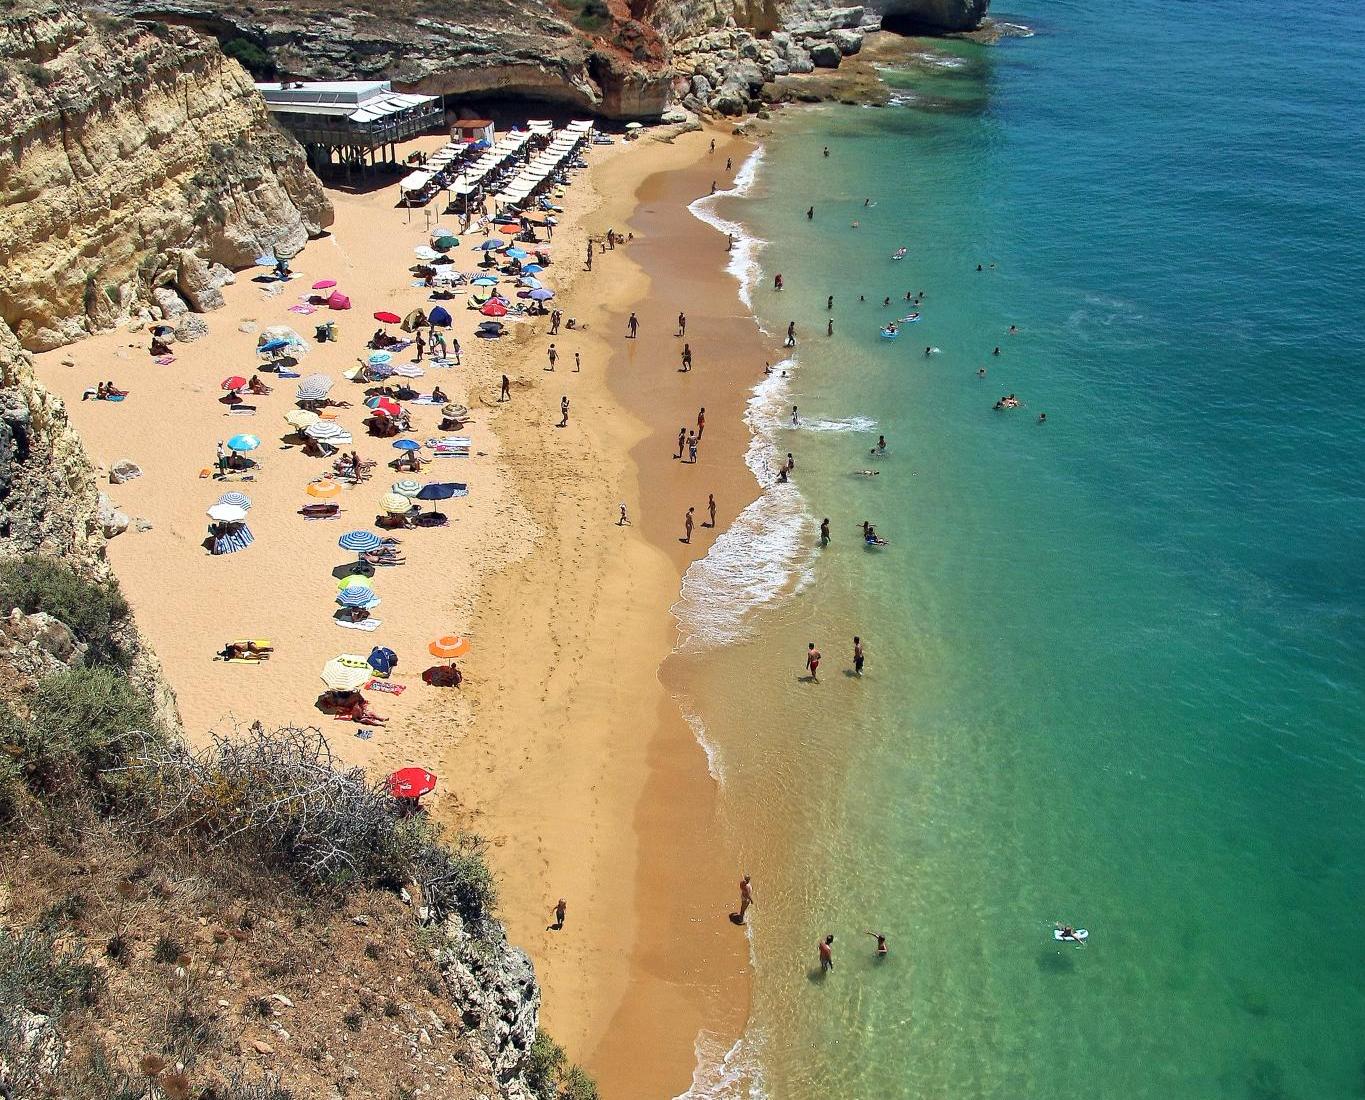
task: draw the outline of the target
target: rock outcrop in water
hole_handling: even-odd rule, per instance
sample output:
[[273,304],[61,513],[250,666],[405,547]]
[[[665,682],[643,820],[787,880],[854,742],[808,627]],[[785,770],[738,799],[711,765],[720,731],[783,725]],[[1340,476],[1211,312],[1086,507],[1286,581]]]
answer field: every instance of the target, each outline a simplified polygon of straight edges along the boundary
[[178,280],[198,295],[199,309],[217,302],[203,274],[213,262],[233,269],[248,265],[263,247],[297,248],[332,222],[332,209],[295,140],[273,125],[247,73],[212,41],[184,29],[140,26],[88,14],[70,2],[25,7],[0,19],[0,124],[9,142],[0,170],[0,315],[27,349],[45,350],[115,324],[149,301],[153,287]]

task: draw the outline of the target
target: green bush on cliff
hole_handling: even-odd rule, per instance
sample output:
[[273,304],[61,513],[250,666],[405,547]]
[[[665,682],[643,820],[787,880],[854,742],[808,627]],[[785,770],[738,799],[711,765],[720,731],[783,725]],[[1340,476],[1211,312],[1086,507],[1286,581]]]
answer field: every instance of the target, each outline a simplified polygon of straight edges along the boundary
[[577,1065],[570,1064],[562,1047],[544,1032],[538,1032],[523,1067],[523,1075],[538,1100],[598,1100],[597,1087],[589,1075]]
[[89,665],[126,667],[128,657],[114,636],[128,616],[129,608],[115,582],[93,582],[66,564],[49,558],[27,556],[0,563],[0,615],[16,608],[27,614],[45,612],[68,626],[79,641],[88,647],[86,661]]
[[125,763],[131,750],[142,743],[139,733],[155,732],[155,721],[150,703],[120,672],[106,668],[79,667],[45,677],[39,685],[32,702],[32,720],[21,742],[21,755],[18,762],[34,792],[49,794],[83,794],[100,785],[111,792],[119,785],[100,773]]
[[222,49],[225,55],[236,60],[253,75],[259,77],[271,76],[276,72],[271,58],[258,44],[244,37],[234,37],[222,42]]

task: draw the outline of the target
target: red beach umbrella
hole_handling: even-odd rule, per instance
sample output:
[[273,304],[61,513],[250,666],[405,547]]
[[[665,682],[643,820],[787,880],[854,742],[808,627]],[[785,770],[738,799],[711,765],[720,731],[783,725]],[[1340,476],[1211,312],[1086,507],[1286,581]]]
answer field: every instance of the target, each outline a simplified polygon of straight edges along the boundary
[[224,379],[221,384],[221,390],[232,392],[243,388],[248,384],[247,379],[241,376],[231,376]]
[[436,788],[437,776],[423,769],[416,767],[408,767],[391,774],[386,780],[385,785],[390,794],[399,799],[416,799]]
[[506,315],[508,311],[507,307],[499,302],[491,300],[479,309],[482,315],[493,317],[501,317]]
[[321,290],[333,288],[337,285],[337,281],[332,279],[323,279],[315,282],[311,285],[313,290]]
[[373,315],[376,320],[386,324],[397,324],[401,323],[401,318],[394,313],[386,311],[379,311]]
[[402,408],[397,402],[389,398],[385,397],[379,399],[373,407],[374,411],[378,412],[393,418],[399,417],[402,413]]

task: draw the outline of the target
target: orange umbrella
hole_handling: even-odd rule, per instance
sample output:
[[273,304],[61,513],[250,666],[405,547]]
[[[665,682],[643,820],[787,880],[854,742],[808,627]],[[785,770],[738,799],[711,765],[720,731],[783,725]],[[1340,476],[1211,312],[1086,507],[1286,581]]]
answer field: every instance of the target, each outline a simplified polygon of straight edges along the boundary
[[323,499],[334,497],[341,493],[341,486],[336,482],[329,479],[310,483],[306,489],[307,494],[313,497]]
[[470,644],[467,638],[459,635],[446,635],[430,643],[428,647],[430,653],[434,656],[440,658],[456,658],[469,652]]

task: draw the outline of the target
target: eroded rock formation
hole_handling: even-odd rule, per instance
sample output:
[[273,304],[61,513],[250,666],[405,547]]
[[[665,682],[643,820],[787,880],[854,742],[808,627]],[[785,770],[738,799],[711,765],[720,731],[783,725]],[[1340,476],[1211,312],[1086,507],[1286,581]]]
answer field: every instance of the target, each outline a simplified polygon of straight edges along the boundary
[[0,177],[0,315],[27,349],[45,350],[113,325],[148,300],[155,285],[184,277],[186,249],[203,261],[239,269],[269,246],[296,248],[331,224],[332,209],[294,139],[274,126],[244,69],[222,55],[215,42],[181,28],[148,28],[87,14],[66,0],[23,8],[0,20],[0,126],[9,139]]

